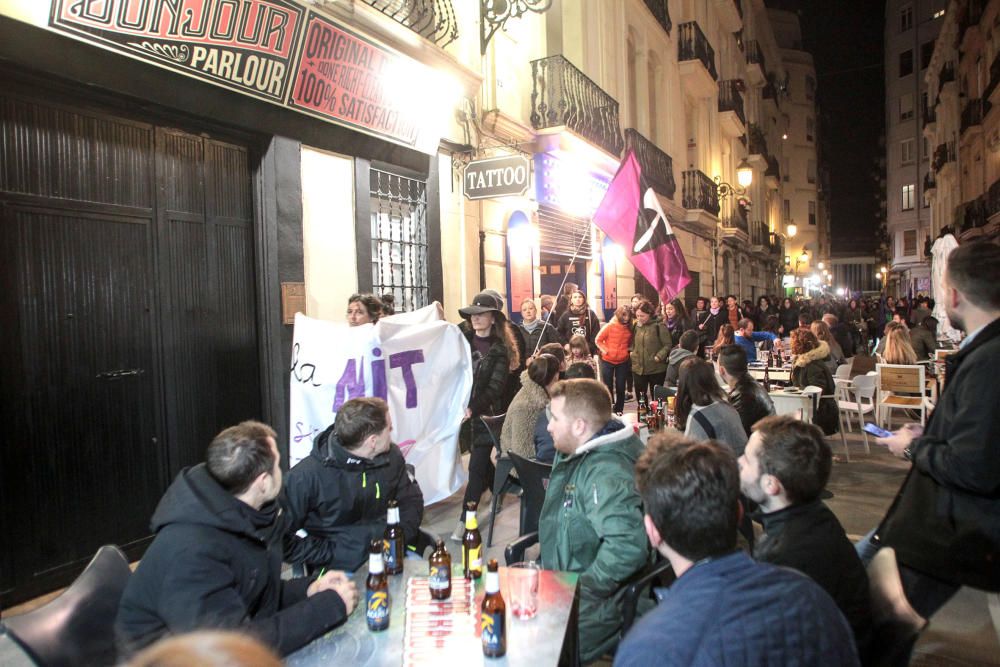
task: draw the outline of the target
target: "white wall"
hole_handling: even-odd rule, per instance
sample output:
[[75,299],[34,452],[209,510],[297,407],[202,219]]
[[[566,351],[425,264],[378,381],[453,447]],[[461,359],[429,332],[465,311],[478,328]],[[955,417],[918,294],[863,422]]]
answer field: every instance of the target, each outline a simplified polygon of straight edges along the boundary
[[354,167],[352,158],[317,150],[303,146],[301,160],[302,182],[304,269],[306,288],[306,314],[311,317],[330,320],[342,320],[345,316],[347,300],[358,289],[354,215]]

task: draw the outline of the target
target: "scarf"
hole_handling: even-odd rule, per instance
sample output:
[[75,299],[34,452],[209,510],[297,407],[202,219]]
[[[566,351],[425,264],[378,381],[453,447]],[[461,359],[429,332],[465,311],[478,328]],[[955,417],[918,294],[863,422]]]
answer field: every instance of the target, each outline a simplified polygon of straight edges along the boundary
[[709,311],[713,316],[718,315],[721,311],[721,306],[718,308],[710,308]]
[[536,329],[543,325],[543,322],[537,318],[530,323],[526,323],[522,321],[522,325],[529,334],[533,334]]

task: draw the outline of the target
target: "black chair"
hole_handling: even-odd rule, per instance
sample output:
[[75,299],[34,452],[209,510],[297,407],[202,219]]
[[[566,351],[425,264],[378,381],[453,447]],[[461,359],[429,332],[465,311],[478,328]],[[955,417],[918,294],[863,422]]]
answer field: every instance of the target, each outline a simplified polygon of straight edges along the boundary
[[517,474],[522,491],[519,535],[538,531],[538,523],[545,497],[547,485],[553,465],[525,458],[511,451],[509,455]]
[[638,604],[643,591],[649,588],[651,596],[653,586],[665,587],[670,585],[676,579],[669,561],[665,558],[640,572],[637,578],[633,578],[625,587],[622,604],[622,615],[623,621],[621,635],[623,639],[634,623],[638,612]]
[[515,563],[524,561],[524,554],[528,548],[538,543],[539,537],[539,533],[535,531],[520,536],[513,542],[507,545],[504,551],[505,564],[508,566]]
[[6,631],[31,657],[41,667],[67,667],[81,665],[114,665],[116,656],[113,626],[120,600],[131,573],[127,558],[116,546],[107,545],[100,548],[94,557],[72,584],[56,598],[38,609],[5,619],[4,624]]
[[479,418],[483,424],[494,448],[498,453],[492,490],[490,525],[487,534],[486,546],[491,547],[496,515],[502,508],[502,499],[504,494],[521,489],[518,481],[511,473],[514,467],[512,462],[507,456],[501,455],[500,438],[506,414],[492,416],[483,416]]

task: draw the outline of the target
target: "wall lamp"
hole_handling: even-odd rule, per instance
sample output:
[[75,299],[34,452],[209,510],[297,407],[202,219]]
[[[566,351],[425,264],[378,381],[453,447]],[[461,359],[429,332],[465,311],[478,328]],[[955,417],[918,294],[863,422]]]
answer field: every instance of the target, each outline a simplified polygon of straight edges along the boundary
[[720,201],[725,199],[731,195],[743,198],[746,194],[746,189],[752,184],[753,176],[753,170],[746,158],[743,158],[736,170],[737,180],[738,185],[734,186],[722,180],[721,176],[716,176],[714,180],[717,186],[718,197]]

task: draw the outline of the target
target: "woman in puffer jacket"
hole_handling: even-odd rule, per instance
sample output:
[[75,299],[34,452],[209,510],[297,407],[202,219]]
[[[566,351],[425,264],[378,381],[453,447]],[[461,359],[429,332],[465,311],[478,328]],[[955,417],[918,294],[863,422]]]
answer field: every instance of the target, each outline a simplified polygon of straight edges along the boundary
[[508,409],[501,432],[500,445],[503,454],[513,452],[525,458],[532,459],[536,458],[534,434],[538,418],[544,411],[549,401],[548,391],[559,379],[560,361],[550,354],[543,353],[531,359],[526,369],[521,376],[521,389],[515,396]]
[[626,379],[631,372],[631,368],[629,351],[633,337],[631,323],[631,309],[624,305],[617,308],[613,317],[598,333],[595,341],[601,355],[600,362],[600,372],[602,380],[614,398],[614,411],[621,416],[624,409],[626,386]]

